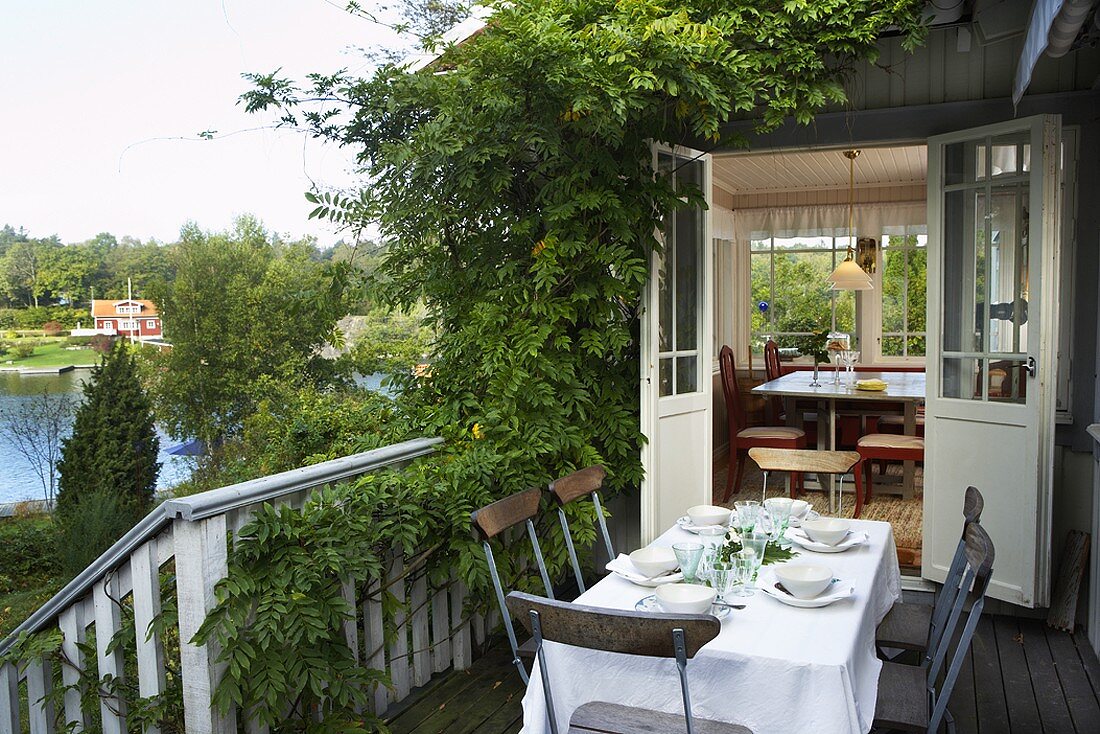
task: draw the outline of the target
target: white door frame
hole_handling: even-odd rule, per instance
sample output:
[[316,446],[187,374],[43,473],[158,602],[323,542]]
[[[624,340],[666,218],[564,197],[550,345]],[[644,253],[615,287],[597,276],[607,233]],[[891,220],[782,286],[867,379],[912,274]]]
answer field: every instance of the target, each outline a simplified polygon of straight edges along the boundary
[[[958,458],[949,456],[954,445],[938,425],[941,410],[949,421],[964,421],[976,426],[1016,426],[1016,433],[1037,434],[1034,476],[1018,477],[1038,491],[1035,503],[1026,500],[1012,507],[993,507],[1001,493],[1001,505],[1009,496],[1004,487],[978,486],[986,495],[985,525],[1002,551],[988,593],[994,597],[1027,607],[1043,606],[1049,602],[1050,584],[1054,422],[1056,381],[1055,356],[1057,335],[1060,238],[1059,117],[1052,114],[1004,122],[932,137],[928,142],[928,226],[927,315],[928,353],[926,365],[928,383],[922,576],[941,583],[945,578],[961,524],[961,498],[966,482],[954,481],[962,486],[938,486],[955,466],[955,473],[974,475],[974,464],[964,470]],[[1023,405],[940,397],[942,369],[941,351],[943,287],[941,261],[944,232],[941,152],[948,144],[1019,133],[1029,129],[1032,167],[1042,159],[1042,186],[1031,185],[1028,191],[1029,221],[1029,280],[1032,292],[1038,288],[1039,298],[1028,298],[1028,320],[1039,328],[1029,330],[1026,355],[1036,359],[1037,378],[1026,378],[1028,399]],[[1033,558],[1029,550],[1016,554],[1021,537],[1035,542]],[[935,518],[958,514],[958,523],[937,523]],[[961,307],[963,313],[973,313],[973,304]],[[1014,536],[1005,517],[1013,516]],[[991,515],[1001,514],[999,523]]]
[[[640,334],[641,383],[640,388],[640,425],[645,438],[641,453],[644,476],[641,484],[640,517],[642,543],[647,544],[668,529],[669,519],[662,510],[660,502],[662,491],[659,480],[661,464],[659,441],[660,423],[664,419],[688,413],[697,413],[704,444],[697,447],[707,462],[704,471],[705,485],[689,493],[698,495],[692,504],[709,503],[711,498],[712,426],[713,403],[712,392],[713,310],[714,288],[712,226],[709,204],[712,200],[711,155],[681,146],[653,145],[653,167],[656,172],[658,152],[697,158],[703,163],[703,194],[709,206],[703,212],[702,247],[700,251],[703,282],[698,298],[698,359],[699,390],[688,394],[659,397],[658,302],[659,286],[657,274],[662,254],[657,252],[651,254],[650,275],[644,292]],[[663,241],[663,233],[657,231],[657,239]]]

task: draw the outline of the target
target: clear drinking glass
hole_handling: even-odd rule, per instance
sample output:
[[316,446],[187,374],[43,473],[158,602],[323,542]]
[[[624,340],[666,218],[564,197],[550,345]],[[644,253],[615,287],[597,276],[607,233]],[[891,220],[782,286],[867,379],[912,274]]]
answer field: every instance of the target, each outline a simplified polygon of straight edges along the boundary
[[724,601],[727,597],[733,595],[733,592],[738,583],[738,578],[734,563],[730,560],[715,560],[711,569],[711,584],[715,591],[718,598]]
[[756,524],[761,508],[760,502],[753,500],[735,502],[738,526],[743,533],[752,531]]
[[782,497],[776,497],[765,500],[764,506],[772,521],[772,541],[774,542],[782,539],[789,524],[793,501],[788,498]]
[[679,564],[686,583],[695,583],[697,570],[699,566],[703,553],[704,547],[702,543],[694,542],[675,543],[672,548]]
[[755,564],[753,578],[755,579],[756,574],[763,563],[764,555],[769,541],[769,537],[765,532],[754,531],[742,534],[742,547],[750,549],[754,552],[754,562]]
[[711,580],[710,574],[714,560],[726,538],[727,527],[702,527],[696,532],[704,547],[697,573],[699,580],[706,583]]
[[752,582],[756,567],[756,553],[750,548],[743,548],[731,557],[734,573],[736,589],[732,592],[734,596],[744,597],[753,595]]

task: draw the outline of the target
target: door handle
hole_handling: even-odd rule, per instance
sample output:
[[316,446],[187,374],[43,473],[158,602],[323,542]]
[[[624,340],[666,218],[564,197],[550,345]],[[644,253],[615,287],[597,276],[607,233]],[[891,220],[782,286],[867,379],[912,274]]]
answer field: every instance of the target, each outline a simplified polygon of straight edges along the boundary
[[1035,378],[1037,371],[1036,363],[1034,357],[1029,356],[1027,359],[1026,365],[1024,365],[1024,369],[1028,372],[1030,377]]

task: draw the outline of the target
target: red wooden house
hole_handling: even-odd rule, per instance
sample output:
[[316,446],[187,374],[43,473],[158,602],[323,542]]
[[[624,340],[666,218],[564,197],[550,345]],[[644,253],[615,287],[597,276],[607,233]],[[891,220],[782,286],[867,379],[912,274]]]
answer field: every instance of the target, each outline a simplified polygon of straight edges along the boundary
[[142,339],[156,339],[161,337],[162,333],[161,321],[154,303],[148,300],[134,299],[116,300],[92,300],[92,315],[96,332],[105,334]]

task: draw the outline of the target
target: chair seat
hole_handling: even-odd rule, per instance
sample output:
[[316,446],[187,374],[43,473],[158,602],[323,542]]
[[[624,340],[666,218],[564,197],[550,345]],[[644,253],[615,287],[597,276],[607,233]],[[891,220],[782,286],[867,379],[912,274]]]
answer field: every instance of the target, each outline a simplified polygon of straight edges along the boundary
[[[668,713],[604,702],[590,702],[579,707],[571,717],[569,734],[663,734],[685,731],[685,719],[683,715]],[[752,730],[740,725],[693,718],[695,734],[752,734]]]
[[[904,416],[896,415],[887,415],[878,417],[877,424],[880,426],[888,425],[889,426],[904,426]],[[925,426],[925,419],[923,415],[917,415],[915,418],[915,425],[920,426]]]
[[881,647],[889,647],[922,652],[926,649],[933,611],[933,606],[912,603],[896,602],[878,627],[876,633],[876,643]]
[[737,438],[742,439],[789,439],[793,440],[805,436],[805,432],[801,429],[791,427],[779,426],[761,426],[743,429],[737,433]]
[[869,448],[898,449],[920,451],[924,451],[924,439],[920,437],[894,434],[869,434],[859,438],[857,448]]
[[927,689],[926,672],[923,667],[884,662],[879,675],[876,707],[873,727],[878,728],[907,731],[925,732],[929,724],[929,697]]

